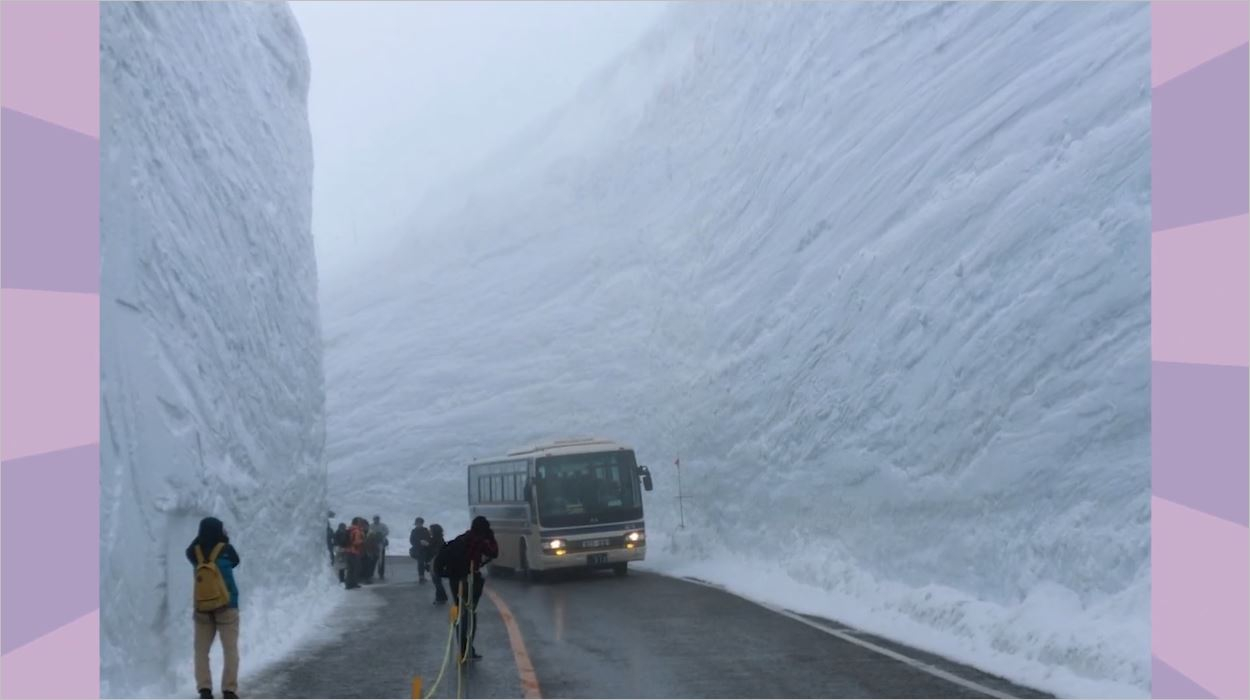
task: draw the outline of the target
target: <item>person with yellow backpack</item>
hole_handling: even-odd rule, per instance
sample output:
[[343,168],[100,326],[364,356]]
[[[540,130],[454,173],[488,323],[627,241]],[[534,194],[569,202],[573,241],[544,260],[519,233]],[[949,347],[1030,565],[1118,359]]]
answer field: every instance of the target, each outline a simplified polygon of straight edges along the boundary
[[213,698],[209,655],[214,638],[220,633],[224,659],[221,687],[225,699],[237,698],[239,661],[238,642],[240,626],[238,604],[239,595],[233,572],[240,564],[239,554],[230,543],[221,520],[213,517],[201,519],[198,535],[186,550],[186,556],[193,566],[195,575],[193,600],[195,635],[195,675],[200,698]]

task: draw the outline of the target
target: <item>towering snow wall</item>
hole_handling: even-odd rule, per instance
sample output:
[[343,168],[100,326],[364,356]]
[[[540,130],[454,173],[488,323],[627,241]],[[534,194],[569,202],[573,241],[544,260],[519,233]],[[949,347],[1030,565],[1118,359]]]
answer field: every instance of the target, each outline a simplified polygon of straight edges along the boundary
[[653,536],[676,528],[674,457],[683,463],[689,536],[673,540],[684,566],[736,585],[763,574],[774,592],[788,579],[806,592],[787,600],[1063,694],[1145,695],[1149,686],[1149,14],[1145,6],[1117,4],[891,4],[681,5],[642,44],[472,180],[448,186],[416,213],[406,235],[365,267],[328,271],[322,297],[327,339],[328,423],[331,499],[356,512],[466,524],[463,464],[539,437],[595,433],[632,443],[658,477],[646,511]]
[[310,69],[302,37],[287,7],[273,4],[109,3],[101,5],[101,254],[102,258],[101,639],[102,690],[106,697],[192,693],[191,567],[182,555],[203,516],[218,515],[241,554],[240,584],[245,673],[299,629],[296,622],[327,584],[321,508],[325,499],[324,398],[316,268],[310,229],[312,157],[306,105]]

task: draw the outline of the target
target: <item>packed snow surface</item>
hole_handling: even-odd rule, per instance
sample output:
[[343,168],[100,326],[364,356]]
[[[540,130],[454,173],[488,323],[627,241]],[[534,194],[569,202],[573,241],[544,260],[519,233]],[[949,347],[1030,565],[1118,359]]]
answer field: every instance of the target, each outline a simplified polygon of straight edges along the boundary
[[[243,673],[278,655],[310,623],[330,585],[322,519],[325,494],[323,369],[315,258],[310,228],[312,160],[306,104],[310,68],[302,38],[286,6],[267,4],[164,4],[108,3],[101,5],[101,403],[101,684],[104,697],[185,696],[195,690],[192,674],[191,567],[182,555],[203,516],[219,516],[243,559],[236,575],[241,592]],[[213,651],[218,675],[221,650]]]
[[[352,514],[382,513],[401,532],[418,513],[456,530],[466,525],[464,464],[539,438],[591,434],[627,441],[657,476],[646,505],[653,563],[817,611],[1064,695],[1147,695],[1149,687],[1149,7],[1136,4],[997,3],[763,4],[678,5],[640,44],[478,173],[426,198],[399,237],[344,260],[328,260],[321,295],[325,330],[331,503]],[[679,533],[674,459],[681,456],[687,528]]]

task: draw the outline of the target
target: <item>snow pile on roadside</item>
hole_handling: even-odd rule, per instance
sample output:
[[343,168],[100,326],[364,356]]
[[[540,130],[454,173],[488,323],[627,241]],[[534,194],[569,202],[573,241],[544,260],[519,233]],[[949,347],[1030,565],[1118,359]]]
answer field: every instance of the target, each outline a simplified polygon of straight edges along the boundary
[[1111,679],[1091,678],[1087,669],[1121,664],[1124,677],[1132,677],[1136,670],[1124,661],[1121,649],[1133,647],[1150,636],[1150,621],[1134,614],[1137,608],[1150,603],[1149,579],[1141,581],[1122,599],[1087,607],[1070,591],[1059,586],[1039,585],[1020,605],[1008,607],[978,599],[962,591],[936,584],[916,589],[878,578],[822,551],[781,564],[761,554],[702,542],[690,532],[680,532],[651,538],[647,560],[641,568],[671,576],[711,582],[741,597],[800,613],[825,618],[978,668],[986,669],[1022,686],[1047,689],[1060,697],[1141,697],[1142,689],[1134,683]]

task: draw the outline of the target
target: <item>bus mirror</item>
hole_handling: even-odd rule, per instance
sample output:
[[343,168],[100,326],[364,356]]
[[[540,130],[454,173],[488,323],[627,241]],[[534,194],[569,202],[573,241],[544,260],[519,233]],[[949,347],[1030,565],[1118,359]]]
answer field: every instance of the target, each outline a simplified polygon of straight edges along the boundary
[[653,484],[651,475],[648,473],[643,475],[642,479],[643,483],[643,486],[646,491],[653,491]]

